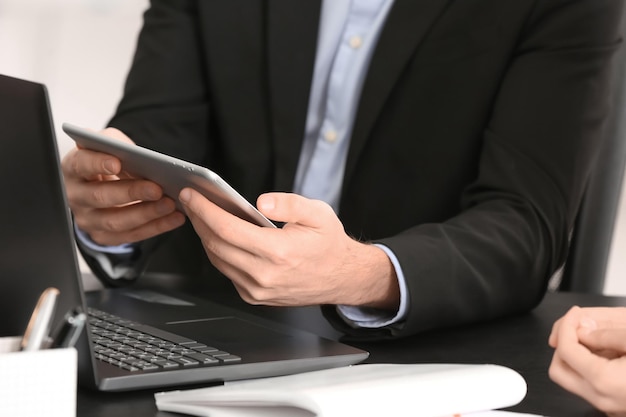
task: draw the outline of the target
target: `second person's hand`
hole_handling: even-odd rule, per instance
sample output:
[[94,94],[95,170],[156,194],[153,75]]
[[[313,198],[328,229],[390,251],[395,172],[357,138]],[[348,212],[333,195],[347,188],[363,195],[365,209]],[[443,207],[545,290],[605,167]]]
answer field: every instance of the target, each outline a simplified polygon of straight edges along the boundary
[[626,308],[582,308],[574,306],[561,318],[555,322],[548,342],[555,350],[549,370],[550,378],[569,391],[585,399],[597,408],[605,412],[612,417],[626,417],[626,385],[622,377],[626,370],[626,345],[624,341],[626,321]]

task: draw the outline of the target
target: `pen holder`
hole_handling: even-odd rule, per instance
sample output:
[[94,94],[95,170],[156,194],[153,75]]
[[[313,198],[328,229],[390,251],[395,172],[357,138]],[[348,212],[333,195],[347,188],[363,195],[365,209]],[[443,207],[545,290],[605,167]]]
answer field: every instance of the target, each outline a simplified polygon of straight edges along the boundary
[[77,367],[77,354],[75,348],[45,349],[41,350],[24,352],[19,350],[21,337],[5,337],[0,339],[0,416],[24,417],[28,416],[65,417],[74,417],[76,413]]

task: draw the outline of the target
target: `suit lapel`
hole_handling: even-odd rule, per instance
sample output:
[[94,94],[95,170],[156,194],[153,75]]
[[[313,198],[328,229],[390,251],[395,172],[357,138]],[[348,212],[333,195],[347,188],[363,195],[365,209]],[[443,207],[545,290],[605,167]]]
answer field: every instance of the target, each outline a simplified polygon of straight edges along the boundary
[[[255,169],[260,169],[259,164],[266,164],[267,157],[263,158],[262,154],[269,154],[270,142],[268,130],[267,92],[264,87],[266,83],[266,75],[258,69],[264,67],[265,61],[263,54],[265,28],[263,18],[264,6],[262,1],[238,0],[200,0],[198,6],[202,30],[205,36],[203,45],[206,49],[207,78],[215,80],[211,86],[212,100],[220,103],[220,109],[216,112],[218,120],[227,120],[217,128],[229,141],[227,146],[234,149],[245,149],[246,153],[255,155],[255,158],[247,158],[248,164],[255,159]],[[239,120],[245,120],[245,124],[235,122]],[[219,117],[220,112],[227,115]]]
[[269,97],[271,113],[271,132],[275,153],[275,186],[281,190],[288,190],[292,189],[304,133],[309,96],[315,60],[317,39],[321,5],[321,0],[268,0],[267,15],[267,32]]
[[[267,110],[270,124],[270,141],[274,149],[274,183],[277,190],[292,190],[304,133],[311,84],[315,60],[321,4],[321,0],[265,0],[266,7],[263,11],[263,2],[258,2],[257,12],[251,11],[247,0],[225,2],[206,0],[205,16],[210,28],[217,28],[215,32],[231,25],[236,27],[246,20],[247,33],[256,33],[265,38],[257,40],[267,48],[267,91],[259,93],[267,98]],[[346,184],[353,173],[359,155],[388,96],[410,57],[435,20],[451,0],[396,0],[382,32],[365,81],[351,141],[344,182]],[[266,14],[265,25],[253,16],[258,12]],[[225,43],[223,37],[210,47],[220,49]],[[240,71],[248,73],[248,69],[230,66],[230,71]],[[229,41],[250,42],[250,37],[236,38]],[[235,20],[224,22],[229,17]],[[243,101],[253,99],[241,97]],[[225,30],[221,34],[233,32]],[[234,91],[240,90],[232,86]]]
[[373,126],[385,103],[394,85],[397,81],[413,53],[434,22],[452,0],[396,0],[388,16],[372,58],[368,74],[364,83],[361,98],[354,125],[344,178],[344,184],[348,183],[353,174],[360,154]]

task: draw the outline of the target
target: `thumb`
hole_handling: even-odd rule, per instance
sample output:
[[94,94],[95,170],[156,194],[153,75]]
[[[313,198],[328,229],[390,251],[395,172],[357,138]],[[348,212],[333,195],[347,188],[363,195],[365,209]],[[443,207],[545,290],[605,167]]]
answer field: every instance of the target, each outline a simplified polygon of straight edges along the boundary
[[335,213],[329,205],[323,201],[310,199],[304,197],[293,193],[268,193],[260,195],[257,201],[257,208],[267,217],[276,221],[288,223],[295,223],[315,228],[318,228],[325,224],[329,216],[336,217]]
[[595,351],[602,350],[608,350],[616,352],[621,356],[626,354],[626,329],[618,328],[612,328],[606,329],[602,328],[592,331],[584,332],[579,335],[581,342],[590,349]]
[[124,133],[118,129],[113,127],[109,127],[102,130],[101,133],[104,135],[127,143],[134,144],[134,141],[133,141]]

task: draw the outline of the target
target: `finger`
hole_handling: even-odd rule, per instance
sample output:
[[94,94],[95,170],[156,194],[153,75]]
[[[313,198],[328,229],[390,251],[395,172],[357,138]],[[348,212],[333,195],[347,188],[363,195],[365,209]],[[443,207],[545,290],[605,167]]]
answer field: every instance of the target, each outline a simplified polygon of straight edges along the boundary
[[67,189],[68,201],[72,207],[108,208],[125,205],[139,201],[159,201],[163,196],[162,189],[156,184],[150,181],[144,180],[118,180],[114,181],[99,181],[83,182],[75,184]]
[[[160,216],[148,220],[141,218],[136,227],[125,227],[110,224],[105,228],[94,229],[80,228],[86,231],[92,239],[98,244],[108,246],[141,241],[170,231],[182,226],[185,222],[185,216],[176,210],[166,215]],[[133,226],[130,221],[126,224]]]
[[[190,188],[184,188],[179,195],[179,200],[188,212],[190,216],[195,215],[210,227],[214,231],[220,231],[229,232],[234,238],[236,234],[243,233],[257,233],[263,230],[272,230],[272,228],[261,227],[230,213],[206,198],[198,192]],[[250,237],[245,236],[237,241],[244,241]]]
[[599,325],[597,327],[626,328],[626,307],[588,307],[582,309],[585,316],[586,316],[595,321]]
[[[243,300],[251,304],[258,304],[257,298],[252,293],[258,293],[259,284],[251,275],[249,271],[259,273],[262,269],[259,264],[261,260],[253,248],[257,247],[252,239],[239,242],[239,240],[246,232],[237,232],[237,227],[231,228],[230,222],[238,223],[242,220],[224,211],[212,203],[194,192],[185,209],[188,217],[201,240],[207,256],[214,267],[231,280]],[[255,225],[248,225],[243,224],[247,228],[262,229]],[[267,242],[267,238],[261,241]]]
[[591,352],[595,355],[611,360],[620,358],[624,356],[624,352],[619,352],[614,350],[606,349],[590,349]]
[[[103,209],[91,210],[91,215],[82,217],[76,220],[77,226],[83,230],[92,232],[99,231],[117,233],[134,229],[142,225],[175,212],[176,208],[174,201],[166,197],[154,202],[149,202],[137,203],[124,206]],[[185,216],[181,212],[180,216]]]
[[576,332],[578,318],[576,317],[578,309],[574,308],[560,320],[556,330],[557,333],[558,343],[548,371],[550,378],[555,382],[567,390],[586,399],[592,390],[589,385],[587,380],[580,368],[582,362],[585,369],[584,363],[594,356],[583,346],[578,343]]
[[606,350],[615,352],[618,354],[626,355],[626,329],[618,328],[604,328],[596,330],[583,332],[578,333],[582,343],[590,349],[596,351],[601,351]]
[[621,369],[609,369],[610,364],[606,364],[600,365],[599,370],[596,375],[591,378],[578,373],[567,364],[563,362],[559,363],[557,358],[550,365],[549,372],[551,379],[567,390],[584,399],[602,411],[621,410],[625,409],[625,404],[623,399],[624,387],[618,375],[622,374]]
[[553,348],[556,348],[558,343],[558,332],[562,319],[558,319],[558,320],[554,322],[548,341],[549,345]]
[[188,188],[182,189],[179,198],[187,214],[201,237],[205,236],[207,245],[216,253],[227,246],[250,253],[254,253],[260,248],[264,247],[264,242],[271,238],[271,233],[280,229],[261,227],[242,219],[228,212],[207,199],[195,190]]
[[[90,180],[96,179],[100,176],[120,175],[122,167],[121,162],[115,157],[105,153],[89,150],[77,145],[76,148],[68,153],[62,162],[62,170],[64,175],[78,177]],[[114,128],[106,128],[99,133],[112,138],[124,142],[134,144],[134,142],[118,129]]]
[[133,142],[128,136],[118,129],[113,127],[107,127],[100,132],[102,135],[110,137],[127,143],[134,144],[134,140]]
[[552,379],[566,389],[580,396],[599,408],[604,410],[615,409],[615,395],[621,398],[621,393],[625,390],[620,386],[615,384],[615,374],[622,374],[619,363],[620,359],[613,361],[596,355],[579,342],[578,338],[581,318],[576,314],[568,314],[563,318],[558,331],[558,345],[549,369],[549,374]]
[[260,196],[257,200],[257,208],[268,218],[281,222],[301,224],[313,228],[319,228],[328,223],[324,220],[330,215],[335,216],[334,212],[329,205],[319,200],[308,199],[297,194],[289,193],[267,193]]
[[100,176],[105,176],[118,175],[121,170],[121,162],[113,156],[104,153],[83,149],[74,149],[67,154],[63,159],[62,164],[62,171],[65,176],[71,178],[80,178],[86,180],[90,180],[99,179]]
[[560,319],[556,320],[552,327],[548,342],[551,347],[556,348],[558,345],[560,327],[564,321],[570,322],[573,320],[577,320],[577,318],[581,313],[581,309],[579,306],[573,305]]
[[266,300],[271,289],[275,286],[275,275],[266,269],[272,268],[275,252],[283,253],[285,244],[279,236],[282,230],[258,226],[241,219],[227,212],[205,198],[197,192],[191,189],[186,189],[181,191],[180,199],[190,220],[201,239],[207,255],[214,266],[240,287],[240,293],[243,299],[250,303],[256,303],[256,300]]
[[185,221],[185,217],[180,212],[176,212],[169,215],[144,224],[141,227],[121,233],[117,233],[113,234],[104,232],[96,232],[90,236],[94,242],[104,246],[114,246],[129,243],[139,242],[162,234],[173,230],[183,225]]
[[587,387],[586,383],[583,378],[564,361],[562,359],[557,351],[553,356],[552,360],[549,367],[548,372],[550,379],[565,389],[577,395],[582,396],[585,391],[586,391]]
[[574,314],[570,315],[566,315],[562,323],[559,327],[558,340],[559,338],[558,349],[559,357],[582,377],[588,380],[593,380],[593,376],[607,361],[605,358],[597,356],[581,343],[578,338],[578,332],[580,319],[577,315]]
[[211,261],[224,275],[231,276],[220,264],[237,262],[238,265],[237,259],[241,259],[243,253],[250,255],[251,253],[244,247],[237,246],[233,241],[237,233],[233,231],[225,222],[239,220],[228,217],[220,223],[216,220],[215,225],[213,221],[207,222],[207,216],[212,219],[216,219],[204,210],[200,213],[189,208],[185,208],[186,213],[202,243]]
[[[252,295],[258,292],[259,285],[256,280],[245,270],[237,266],[238,264],[232,261],[225,261],[223,257],[224,256],[222,251],[214,252],[208,249],[206,250],[206,254],[213,266],[223,274],[230,279],[242,299],[249,304],[259,304],[259,300],[258,295]],[[240,251],[238,255],[250,257],[250,255]],[[245,261],[244,265],[251,265],[250,261]],[[204,247],[207,248],[207,242],[203,240]]]
[[[99,132],[103,135],[133,145],[136,144],[127,136],[122,132],[116,128],[109,127]],[[137,178],[128,172],[124,170],[124,168],[122,165],[122,171],[118,174],[120,178],[130,179]]]

